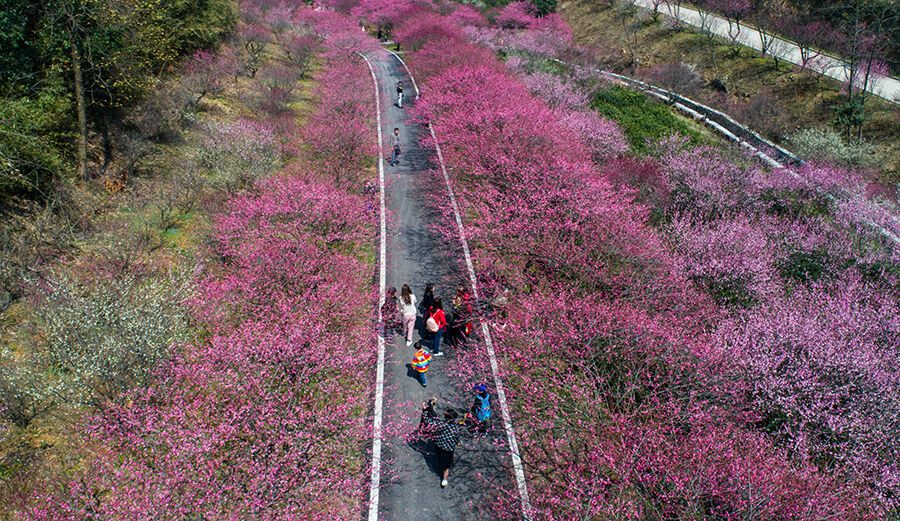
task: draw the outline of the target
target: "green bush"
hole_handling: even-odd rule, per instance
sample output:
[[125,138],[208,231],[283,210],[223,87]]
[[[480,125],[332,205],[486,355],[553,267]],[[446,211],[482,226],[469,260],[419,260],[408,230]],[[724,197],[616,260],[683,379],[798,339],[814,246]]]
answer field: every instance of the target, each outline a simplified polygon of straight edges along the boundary
[[595,94],[591,106],[603,115],[618,122],[622,127],[633,150],[639,153],[648,153],[647,140],[655,141],[669,134],[678,133],[689,137],[691,144],[698,144],[701,139],[700,133],[677,118],[671,108],[659,103],[652,102],[643,94],[617,86],[598,90]]
[[693,282],[700,288],[713,298],[716,303],[723,306],[732,306],[745,309],[752,307],[756,302],[756,296],[749,287],[750,281],[747,277],[739,276],[730,276],[724,275],[720,276],[704,275],[700,275],[692,277]]
[[780,260],[777,265],[781,277],[804,283],[820,281],[827,274],[831,264],[831,258],[827,252],[818,250],[811,251],[797,251]]
[[48,87],[38,92],[36,97],[23,97],[8,99],[0,99],[0,196],[15,194],[26,195],[46,194],[55,175],[65,169],[67,156],[65,152],[68,137],[67,124],[72,122],[67,111],[69,107],[66,99],[58,89]]
[[793,151],[797,156],[805,160],[815,160],[824,161],[850,167],[876,167],[881,161],[881,150],[876,145],[861,141],[855,144],[845,142],[837,132],[827,127],[801,130],[787,137]]

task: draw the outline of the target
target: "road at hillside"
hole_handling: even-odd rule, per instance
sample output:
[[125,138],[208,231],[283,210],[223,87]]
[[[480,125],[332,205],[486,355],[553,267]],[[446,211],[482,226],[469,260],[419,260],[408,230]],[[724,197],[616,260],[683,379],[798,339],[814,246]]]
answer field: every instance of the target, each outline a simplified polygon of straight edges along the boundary
[[[833,56],[822,54],[820,63],[811,67],[818,72],[825,71],[825,75],[841,82],[846,83],[849,73],[849,69],[844,61]],[[659,6],[659,11],[665,15],[678,19],[685,23],[698,28],[702,26],[701,16],[699,10],[683,6],[676,10],[664,3]],[[883,98],[900,104],[900,79],[889,77],[880,80],[873,88],[869,87],[868,90]],[[801,63],[800,49],[796,44],[786,39],[778,38],[770,53],[774,52],[779,58],[797,65]],[[737,41],[758,51],[762,46],[759,34],[755,27],[740,23],[740,31]],[[729,41],[729,25],[726,19],[717,15],[709,14],[709,25],[712,32]],[[651,0],[635,0],[636,5],[652,11],[654,6]]]
[[[475,439],[466,435],[456,452],[456,462],[450,473],[449,486],[442,490],[436,469],[433,443],[410,442],[406,436],[419,425],[421,403],[431,396],[437,397],[439,415],[449,406],[468,410],[474,397],[470,389],[457,387],[445,373],[445,368],[454,354],[454,349],[444,344],[445,357],[434,357],[427,375],[428,387],[423,389],[410,366],[414,348],[405,346],[405,339],[395,335],[394,342],[386,347],[384,420],[386,426],[401,425],[401,433],[386,432],[383,449],[383,466],[378,519],[411,521],[492,519],[492,515],[486,511],[499,485],[510,488],[509,456],[502,427],[496,427],[487,439]],[[449,229],[455,225],[436,213],[432,204],[448,205],[445,194],[439,189],[441,180],[426,172],[435,168],[428,160],[428,153],[416,145],[427,130],[415,125],[408,125],[406,107],[414,104],[414,90],[402,65],[386,51],[370,57],[379,83],[382,107],[382,129],[386,150],[394,127],[400,128],[403,156],[399,166],[391,167],[387,162],[391,154],[385,153],[385,176],[388,217],[387,238],[387,285],[398,289],[407,282],[420,300],[426,283],[433,281],[448,310],[457,286],[468,281],[457,260],[461,255],[458,241],[448,245],[429,228],[429,224],[438,223]],[[404,81],[404,110],[396,106],[396,86],[398,81]],[[420,316],[416,329],[424,327]]]

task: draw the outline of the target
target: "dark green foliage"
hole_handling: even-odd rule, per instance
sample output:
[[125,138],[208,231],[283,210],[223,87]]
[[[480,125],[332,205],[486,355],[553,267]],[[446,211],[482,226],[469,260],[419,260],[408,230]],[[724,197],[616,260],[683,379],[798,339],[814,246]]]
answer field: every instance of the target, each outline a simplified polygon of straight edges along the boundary
[[28,43],[35,38],[34,22],[38,17],[40,12],[38,3],[19,0],[0,0],[0,55],[0,79],[7,79],[20,77],[24,73],[34,70],[35,62],[37,56],[36,49]]
[[694,276],[693,280],[695,284],[712,297],[714,301],[720,305],[729,306],[733,306],[746,309],[752,307],[755,302],[756,298],[752,291],[749,288],[749,281],[745,277],[737,276]]
[[827,252],[823,251],[814,250],[812,251],[798,251],[779,261],[777,266],[780,274],[783,278],[790,279],[803,283],[814,282],[819,280],[828,273],[831,259]]
[[199,49],[210,48],[217,46],[218,42],[229,32],[236,22],[236,13],[233,3],[227,0],[173,0],[165,3],[167,19],[179,21],[179,28],[173,40],[176,51],[179,55],[185,55]]
[[772,188],[760,194],[759,199],[768,214],[795,219],[806,217],[811,218],[824,217],[832,214],[831,204],[825,195],[810,189],[804,190],[792,190]]
[[646,140],[655,140],[675,132],[689,137],[692,144],[698,144],[701,139],[700,134],[675,116],[669,107],[649,100],[643,94],[620,87],[614,87],[598,90],[595,94],[591,106],[605,116],[618,122],[622,127],[633,150],[639,153],[644,153],[648,151]]
[[543,16],[551,13],[556,11],[557,5],[557,0],[529,0],[535,7],[537,16]]
[[837,128],[844,130],[849,136],[852,129],[860,128],[869,118],[869,114],[866,113],[864,104],[858,96],[851,101],[844,101],[832,107],[835,115],[834,124]]
[[41,196],[46,195],[55,176],[66,171],[67,147],[72,121],[69,95],[58,85],[51,84],[36,92],[36,96],[0,99],[0,200],[9,195]]
[[[0,162],[0,203],[11,195],[46,196],[53,179],[66,176],[74,171],[75,144],[78,133],[72,43],[81,59],[78,64],[82,72],[88,134],[108,136],[110,128],[120,123],[124,109],[133,105],[169,71],[174,70],[180,58],[198,49],[213,47],[229,32],[236,22],[235,4],[230,0],[181,0],[150,2],[132,0],[0,0]],[[95,148],[109,154],[105,146]]]

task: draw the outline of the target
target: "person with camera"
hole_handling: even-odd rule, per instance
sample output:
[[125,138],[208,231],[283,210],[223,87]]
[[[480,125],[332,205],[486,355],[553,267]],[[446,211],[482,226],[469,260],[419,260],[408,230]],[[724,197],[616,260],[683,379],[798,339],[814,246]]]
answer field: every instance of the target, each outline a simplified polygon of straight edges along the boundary
[[434,410],[434,399],[422,404],[423,410],[423,423],[433,431],[433,437],[437,452],[438,468],[442,478],[441,487],[445,488],[448,484],[449,471],[453,464],[455,449],[459,443],[464,422],[469,417],[468,413],[460,420],[457,411],[451,408],[447,409],[443,419],[439,419],[437,414]]

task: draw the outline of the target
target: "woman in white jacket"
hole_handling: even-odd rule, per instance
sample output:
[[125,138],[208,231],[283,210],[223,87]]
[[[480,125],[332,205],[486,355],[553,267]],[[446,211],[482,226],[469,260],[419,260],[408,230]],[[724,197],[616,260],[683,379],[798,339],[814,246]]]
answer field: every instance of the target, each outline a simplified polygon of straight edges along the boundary
[[415,296],[408,285],[404,284],[401,290],[401,295],[399,300],[400,308],[400,312],[402,319],[403,332],[405,332],[407,346],[412,345],[412,338],[416,320],[417,312],[417,300]]

